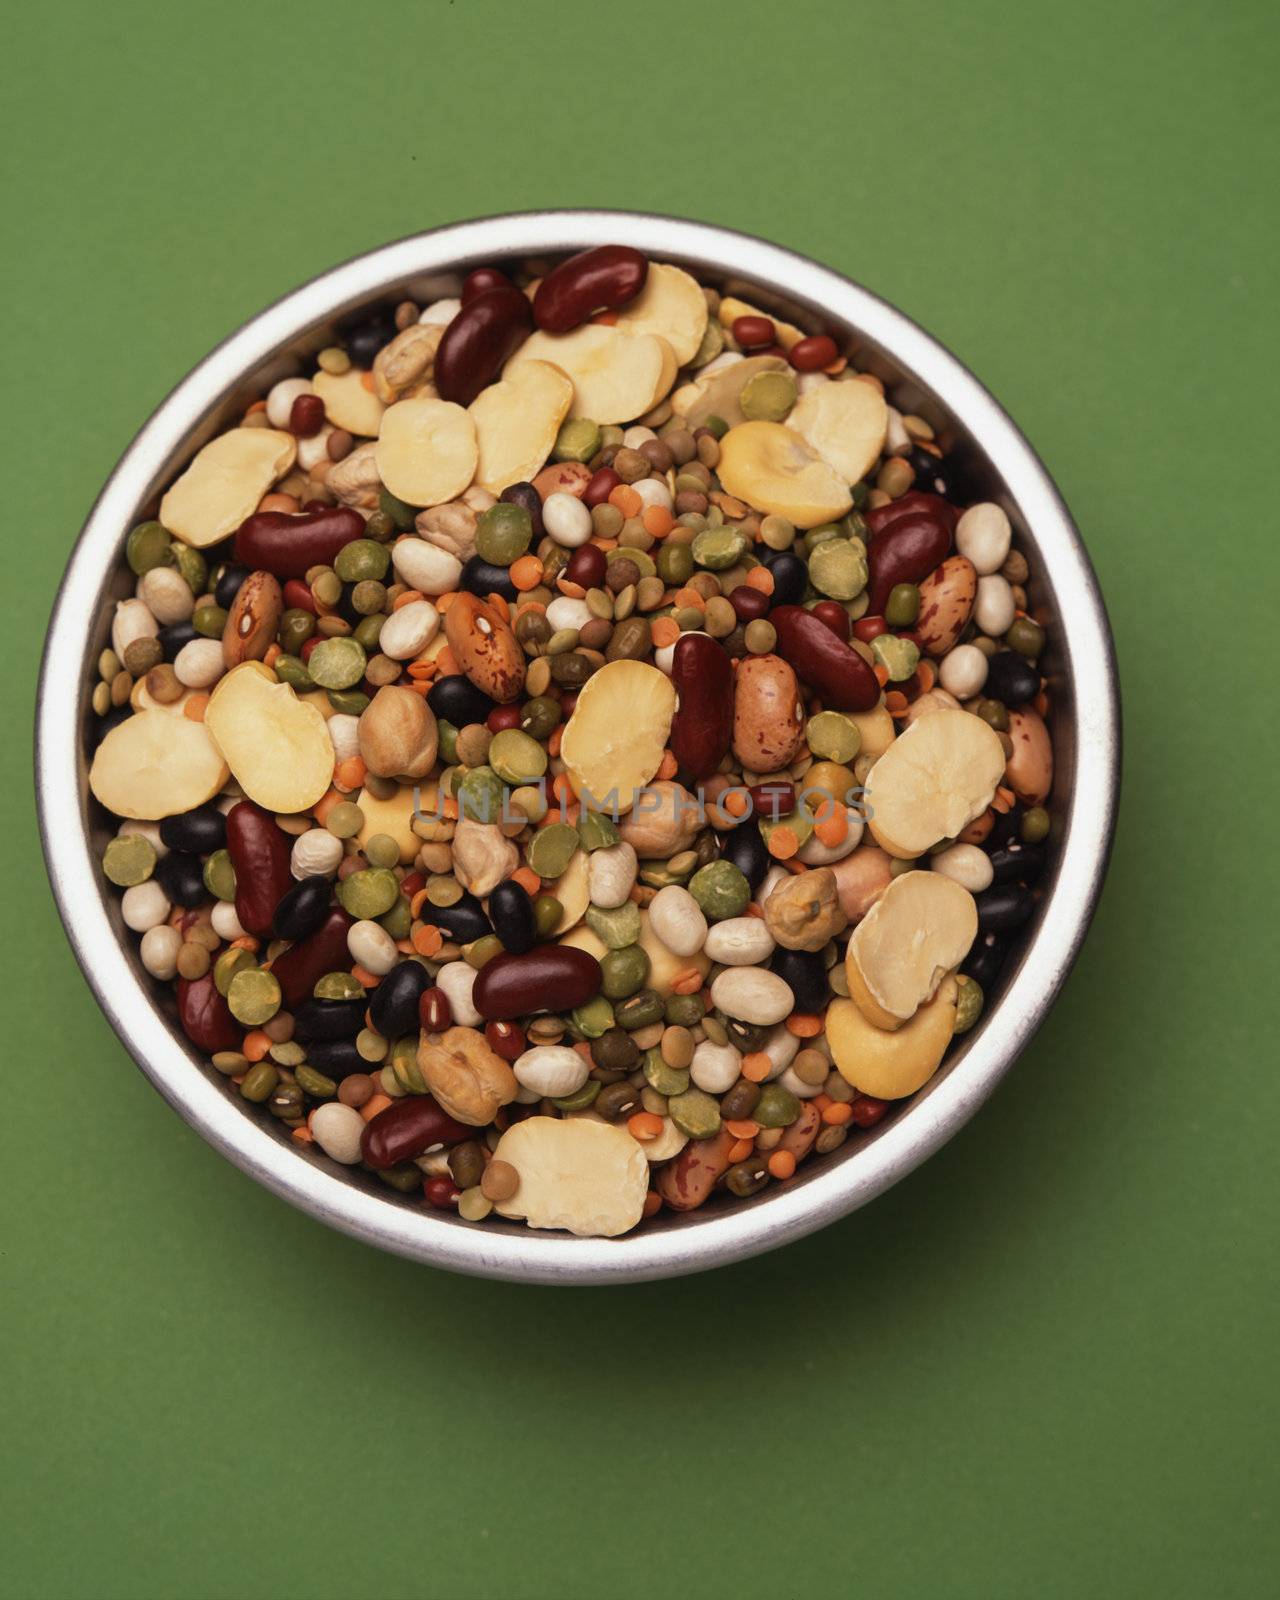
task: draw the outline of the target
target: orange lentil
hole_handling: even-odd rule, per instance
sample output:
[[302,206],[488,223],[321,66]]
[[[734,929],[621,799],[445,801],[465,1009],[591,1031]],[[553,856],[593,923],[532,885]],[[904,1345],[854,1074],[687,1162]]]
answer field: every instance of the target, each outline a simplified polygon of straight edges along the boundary
[[349,793],[363,786],[367,773],[365,762],[358,756],[353,756],[344,759],[337,763],[334,773],[334,782],[335,786]]
[[644,530],[652,536],[659,539],[664,538],[671,532],[675,525],[675,520],[671,512],[664,506],[653,504],[646,506],[641,514],[641,520]]
[[674,778],[678,768],[678,763],[672,752],[666,748],[655,777],[662,782]]
[[917,668],[917,676],[922,693],[927,693],[934,687],[937,677],[936,669],[933,663],[927,659],[921,661]]
[[876,663],[873,668],[874,676],[882,689],[888,681],[888,671],[883,665]]
[[592,324],[602,326],[615,326],[618,320],[618,313],[614,311],[602,311],[597,313],[590,319]]
[[362,374],[360,379],[362,387],[371,393],[375,391],[375,381],[373,373],[370,371]]
[[581,599],[585,598],[586,590],[582,585],[560,577],[557,581],[557,587],[561,593],[570,598]]
[[411,897],[410,904],[411,917],[418,918],[422,907],[428,900],[428,889],[424,886]]
[[832,1126],[840,1126],[850,1122],[853,1114],[851,1105],[841,1102],[833,1102],[822,1110],[822,1119],[825,1124]]
[[829,1106],[835,1103],[830,1096],[824,1092],[810,1098],[810,1103],[814,1105],[820,1112],[825,1110]]
[[843,843],[848,834],[847,815],[842,811],[835,810],[828,800],[827,805],[833,814],[825,816],[816,823],[814,832],[820,843],[829,848],[833,848]]
[[627,1127],[632,1136],[639,1141],[646,1142],[656,1139],[663,1132],[663,1118],[653,1113],[641,1111],[628,1118]]
[[425,685],[427,681],[435,676],[437,669],[437,661],[414,661],[409,663],[407,669],[409,677],[421,685]]
[[453,603],[456,597],[457,591],[449,591],[437,597],[434,602],[439,613],[443,615]]
[[617,507],[625,518],[638,516],[643,506],[641,498],[631,486],[619,483],[611,492],[608,498],[610,503]]
[[398,609],[426,598],[420,591],[410,589],[397,597],[393,604],[393,610]]
[[679,637],[681,631],[679,625],[671,617],[657,617],[651,625],[651,636],[653,645],[656,649],[674,644]]
[[518,558],[509,569],[509,578],[519,592],[525,592],[534,588],[541,582],[544,569],[543,564],[537,556],[527,554]]
[[994,812],[1002,815],[1007,813],[1010,808],[1011,802],[1004,799],[1004,791],[998,789],[992,801],[990,809]]
[[657,1214],[662,1209],[662,1197],[656,1190],[649,1190],[646,1194],[643,1204],[643,1217],[648,1218]]
[[312,808],[312,812],[318,822],[323,826],[328,815],[336,805],[343,803],[344,798],[335,788],[330,788],[315,804]]
[[191,694],[183,704],[183,711],[186,718],[197,722],[203,722],[210,698],[207,693]]
[[1043,718],[1048,718],[1050,711],[1050,700],[1048,695],[1042,688],[1033,701],[1033,709]]
[[731,816],[740,817],[745,815],[750,803],[749,797],[740,790],[734,789],[725,793],[718,803],[721,809]]
[[266,401],[262,398],[251,403],[246,409],[244,415],[248,416],[266,409]]
[[748,572],[745,581],[746,585],[764,594],[773,594],[775,587],[775,580],[772,572],[767,566],[759,565]]
[[268,647],[263,659],[264,665],[271,667],[282,653],[281,648],[278,643],[273,641]]
[[486,598],[491,607],[495,610],[504,621],[510,621],[510,611],[506,598],[495,592],[489,594]]
[[727,1153],[728,1161],[733,1164],[746,1159],[753,1151],[753,1141],[748,1139],[741,1139],[735,1141],[729,1148]]
[[304,1127],[296,1128],[291,1131],[291,1137],[294,1142],[304,1145],[314,1142],[313,1137],[308,1128]]
[[272,1046],[272,1041],[261,1029],[255,1029],[246,1034],[242,1046],[242,1053],[248,1061],[256,1063],[264,1059]]
[[885,708],[891,716],[896,718],[905,715],[909,705],[905,694],[897,690],[893,690],[886,693],[884,702]]
[[360,1109],[361,1118],[368,1122],[392,1104],[392,1099],[383,1092],[376,1092]]
[[541,892],[542,878],[527,866],[522,866],[510,875],[512,880],[524,888],[530,896],[536,896]]
[[437,672],[442,676],[453,676],[459,674],[461,670],[458,661],[451,648],[447,645],[434,657]]
[[776,1149],[768,1157],[766,1165],[771,1175],[776,1179],[784,1181],[792,1177],[796,1169],[796,1157],[789,1151],[781,1149]]
[[695,967],[681,972],[672,982],[672,992],[681,995],[687,995],[695,993],[702,987],[702,974]]
[[362,967],[357,963],[352,963],[351,974],[366,990],[377,986],[381,980],[380,976],[372,973]]
[[773,1070],[773,1062],[766,1052],[750,1052],[742,1059],[741,1070],[742,1076],[751,1082],[758,1083],[764,1081]]
[[292,495],[274,492],[264,496],[260,502],[257,509],[261,512],[273,512],[296,513],[300,508],[297,498]]
[[259,942],[257,938],[246,933],[230,941],[230,948],[244,949],[251,952],[256,952],[259,948]]
[[768,843],[769,853],[778,860],[786,861],[793,857],[800,848],[798,836],[792,828],[784,825],[776,827],[771,831]]
[[847,358],[843,356],[839,356],[835,361],[823,369],[824,373],[831,376],[837,375],[845,370],[847,366]]
[[417,954],[429,958],[440,950],[444,941],[440,929],[433,924],[423,923],[413,929],[411,936],[413,947]]
[[753,1140],[760,1131],[760,1124],[749,1118],[726,1120],[723,1124],[726,1131],[736,1139],[741,1140]]
[[563,725],[558,725],[550,734],[547,741],[548,754],[554,757],[559,755],[563,731]]
[[801,1038],[812,1038],[818,1036],[822,1031],[822,1017],[810,1014],[794,1013],[786,1019],[786,1028],[793,1036]]

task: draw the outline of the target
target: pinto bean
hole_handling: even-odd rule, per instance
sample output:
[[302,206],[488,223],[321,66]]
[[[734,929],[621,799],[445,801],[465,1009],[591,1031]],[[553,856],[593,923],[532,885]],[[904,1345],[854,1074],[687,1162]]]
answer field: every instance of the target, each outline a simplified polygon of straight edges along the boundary
[[682,636],[674,647],[670,677],[677,691],[678,705],[671,726],[668,743],[682,770],[692,779],[701,779],[716,771],[731,745],[734,719],[734,677],[730,658],[717,641],[706,635],[693,633]]
[[659,1172],[655,1186],[665,1202],[674,1210],[685,1211],[695,1209],[706,1201],[718,1181],[730,1166],[729,1153],[735,1142],[734,1137],[723,1129],[715,1137],[705,1140],[691,1140],[674,1160]]
[[644,287],[648,273],[648,260],[642,253],[630,247],[613,245],[593,248],[573,256],[552,270],[540,283],[533,300],[533,314],[539,328],[554,334],[566,333],[586,322],[593,313],[605,309],[617,309],[634,299]]
[[234,551],[236,560],[246,566],[269,573],[278,579],[301,579],[312,566],[331,566],[342,546],[364,536],[364,519],[351,507],[325,507],[297,514],[282,512],[256,512],[243,522],[235,534]]
[[270,936],[276,909],[294,884],[290,868],[291,842],[269,813],[249,800],[237,802],[227,814],[227,847],[236,875],[236,913],[245,930],[258,936]]
[[842,711],[867,711],[878,702],[880,689],[874,673],[865,660],[817,617],[798,606],[782,606],[773,610],[769,615],[777,633],[777,651],[818,694],[827,708]]
[[448,324],[437,348],[434,367],[434,382],[441,398],[467,407],[498,374],[505,363],[532,330],[532,314],[528,298],[511,284],[489,288],[470,299]]
[[800,1101],[800,1114],[785,1130],[778,1147],[794,1156],[798,1165],[810,1152],[821,1128],[821,1115],[818,1109],[810,1100]]

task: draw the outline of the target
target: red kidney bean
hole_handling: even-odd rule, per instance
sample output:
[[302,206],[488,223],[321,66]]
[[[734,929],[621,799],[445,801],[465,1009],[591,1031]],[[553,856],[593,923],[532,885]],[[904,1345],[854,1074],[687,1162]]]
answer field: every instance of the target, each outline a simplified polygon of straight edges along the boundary
[[607,568],[604,551],[594,544],[584,544],[573,552],[561,576],[573,583],[580,585],[586,590],[603,584]]
[[312,566],[331,565],[344,545],[364,536],[364,519],[353,508],[328,506],[298,514],[279,512],[256,512],[243,522],[235,535],[234,550],[236,560],[253,569],[265,570],[280,579],[301,579]]
[[473,1004],[485,1021],[508,1020],[541,1011],[566,1012],[594,997],[600,990],[602,976],[599,962],[586,951],[570,946],[544,945],[522,954],[504,954],[493,957],[481,968],[473,988]]
[[485,725],[491,733],[496,734],[502,731],[519,728],[523,713],[520,704],[510,704],[495,707],[485,720]]
[[318,433],[325,420],[325,408],[323,399],[315,394],[303,394],[296,397],[291,408],[287,430],[299,438],[309,438]]
[[869,643],[876,638],[888,632],[888,625],[883,616],[865,616],[853,624],[853,634],[860,642]]
[[361,1148],[364,1160],[375,1169],[389,1168],[422,1155],[435,1145],[458,1143],[472,1136],[473,1132],[450,1117],[430,1095],[410,1095],[396,1101],[370,1119],[362,1135]]
[[293,883],[290,867],[290,843],[270,814],[249,800],[237,802],[226,815],[227,847],[236,876],[236,914],[246,932],[265,937],[270,936],[275,911]]
[[675,643],[670,674],[679,702],[671,725],[668,743],[680,766],[691,778],[701,779],[715,772],[729,749],[732,737],[734,712],[734,678],[730,656],[715,640],[703,634],[687,634]]
[[764,616],[769,609],[771,597],[746,584],[741,584],[730,593],[729,598],[739,622],[745,623]]
[[318,930],[308,938],[293,945],[274,959],[272,971],[281,987],[284,1006],[291,1009],[311,997],[316,981],[327,973],[348,968],[350,964],[347,935],[353,920],[342,908],[334,907]]
[[791,366],[800,371],[816,371],[828,367],[838,359],[839,351],[835,341],[825,334],[803,338],[795,343],[788,354]]
[[504,273],[494,267],[479,267],[471,271],[463,282],[460,299],[464,307],[479,295],[492,289],[510,287],[510,281]]
[[525,1033],[512,1021],[496,1021],[485,1025],[484,1036],[491,1049],[502,1059],[513,1063],[528,1048]]
[[823,600],[813,606],[812,613],[840,639],[846,641],[850,638],[850,619],[844,607],[834,600]]
[[897,522],[909,516],[921,514],[931,516],[946,526],[952,533],[959,518],[959,512],[943,497],[923,491],[911,491],[898,499],[864,513],[864,520],[872,537],[881,535]]
[[622,482],[620,477],[611,467],[602,467],[592,475],[581,497],[589,508],[605,503],[614,489]]
[[556,334],[566,333],[583,324],[597,311],[620,308],[635,298],[644,287],[648,272],[648,260],[642,253],[630,247],[613,245],[596,247],[577,254],[557,266],[541,281],[534,295],[533,313],[539,329]]
[[776,329],[772,319],[759,315],[742,315],[734,320],[731,330],[734,338],[743,349],[753,349],[772,345],[776,339]]
[[427,1032],[440,1033],[452,1025],[452,1007],[448,996],[444,990],[437,986],[426,989],[420,996],[418,1004],[420,1027]]
[[890,592],[899,583],[917,584],[931,573],[946,557],[951,547],[951,531],[942,521],[929,514],[915,514],[894,522],[889,529],[873,539],[868,547],[868,613],[874,615],[883,614]]
[[410,899],[424,887],[426,883],[425,876],[419,872],[412,872],[405,875],[401,882],[401,893],[405,898]]
[[796,803],[796,790],[794,784],[789,782],[773,781],[752,786],[748,791],[751,798],[754,814],[763,816],[769,820],[775,820],[794,811]]
[[796,605],[773,609],[769,616],[777,632],[777,651],[794,669],[800,678],[818,693],[827,708],[843,711],[862,711],[871,709],[879,699],[880,687],[872,669],[862,657],[813,614]]
[[225,1050],[239,1050],[243,1032],[233,1018],[226,1001],[216,988],[212,973],[195,980],[178,979],[177,998],[180,1023],[188,1039],[199,1049],[209,1054]]
[[315,603],[308,585],[302,579],[290,579],[283,585],[283,599],[286,608],[299,609],[315,615]]
[[425,1179],[423,1186],[424,1197],[434,1208],[444,1210],[454,1209],[461,1192],[452,1179],[443,1175],[438,1175]]
[[567,722],[572,715],[578,700],[578,693],[574,692],[570,694],[561,693],[560,699],[561,717],[562,722]]
[[480,292],[455,315],[446,328],[435,355],[434,382],[441,398],[467,407],[497,375],[504,364],[526,338],[533,322],[528,297],[509,284]]
[[314,634],[302,643],[299,653],[300,659],[305,663],[313,652],[323,640],[323,636]]
[[860,1128],[866,1129],[876,1125],[885,1115],[889,1109],[889,1102],[865,1095],[857,1095],[850,1104],[852,1116],[851,1120]]

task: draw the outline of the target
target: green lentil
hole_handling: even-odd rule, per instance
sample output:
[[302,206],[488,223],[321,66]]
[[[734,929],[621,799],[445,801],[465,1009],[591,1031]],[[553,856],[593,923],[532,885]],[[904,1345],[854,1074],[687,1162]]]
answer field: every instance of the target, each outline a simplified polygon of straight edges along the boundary
[[391,868],[399,863],[400,847],[396,840],[387,834],[378,834],[371,837],[364,846],[364,854],[372,867]]
[[800,1103],[797,1097],[777,1083],[767,1083],[762,1088],[761,1095],[752,1114],[755,1121],[765,1128],[783,1128],[791,1125],[800,1114]]
[[261,1060],[249,1068],[240,1085],[240,1093],[243,1098],[253,1103],[261,1104],[267,1101],[275,1090],[280,1080],[278,1070],[274,1064],[266,1060]]
[[171,535],[158,521],[147,521],[136,526],[131,530],[126,542],[126,560],[135,574],[140,576],[157,567],[171,564]]
[[715,571],[725,570],[735,565],[746,552],[746,541],[735,527],[710,527],[695,535],[691,548],[694,561],[698,566]]
[[387,547],[369,538],[361,538],[350,542],[339,550],[334,562],[334,571],[341,582],[354,584],[367,580],[383,580],[391,563]]
[[787,550],[795,543],[796,529],[788,519],[776,514],[769,514],[764,517],[760,526],[761,541],[770,549],[777,551]]
[[982,698],[973,709],[976,714],[998,733],[1007,733],[1010,725],[1008,710],[1002,702],[989,698]]
[[313,681],[322,688],[339,691],[350,689],[363,679],[367,659],[365,649],[353,638],[338,638],[324,639],[313,651],[305,664]]
[[707,600],[703,621],[706,631],[714,638],[725,638],[737,628],[737,617],[731,602],[724,596],[714,596]]
[[249,1064],[246,1057],[242,1053],[235,1051],[222,1051],[213,1053],[211,1060],[216,1070],[228,1076],[238,1076],[246,1070]]
[[408,938],[413,922],[409,899],[400,892],[389,911],[377,919],[380,925],[394,939]]
[[486,823],[496,822],[500,818],[506,786],[490,765],[484,764],[473,767],[463,777],[456,789],[460,817]]
[[298,1084],[309,1097],[320,1099],[332,1097],[336,1093],[337,1083],[331,1078],[308,1064],[302,1063],[295,1069],[295,1077]]
[[455,876],[443,874],[437,874],[428,878],[426,889],[428,902],[433,906],[444,908],[457,904],[464,892]]
[[279,1010],[282,997],[279,983],[273,974],[259,968],[248,967],[238,971],[233,975],[226,994],[228,1006],[236,1020],[249,1027],[256,1027],[269,1020]]
[[911,627],[918,618],[921,601],[921,593],[916,585],[908,583],[899,583],[892,588],[887,600],[884,613],[885,620],[891,627],[900,628]]
[[669,586],[680,587],[688,582],[694,572],[694,558],[691,544],[687,542],[673,542],[669,540],[661,548],[656,559],[656,573]]
[[311,592],[315,601],[322,606],[329,607],[337,605],[342,596],[342,584],[335,571],[330,568],[322,568],[310,582]]
[[1029,618],[1023,617],[1015,620],[1006,633],[1004,642],[1012,649],[1027,658],[1033,660],[1039,656],[1045,645],[1045,632],[1041,626]]
[[598,1080],[588,1078],[581,1087],[572,1095],[552,1098],[552,1104],[562,1111],[569,1112],[585,1110],[593,1104],[602,1087]]
[[772,651],[777,641],[776,628],[766,618],[757,618],[748,623],[744,631],[744,642],[749,653],[757,655],[766,655]]
[[649,958],[637,943],[609,951],[601,958],[601,991],[609,1000],[620,1000],[636,993],[643,987],[649,972]]
[[601,450],[601,430],[593,420],[586,418],[569,418],[561,425],[553,448],[552,459],[558,462],[588,462]]
[[458,1198],[457,1207],[459,1215],[464,1221],[475,1222],[483,1221],[493,1210],[493,1203],[483,1192],[480,1186],[476,1185],[463,1190]]
[[527,733],[517,729],[504,729],[494,736],[488,750],[488,764],[504,782],[518,786],[534,782],[547,771],[548,755],[545,747]]
[[532,540],[533,527],[529,511],[523,506],[499,501],[484,511],[476,523],[476,550],[482,559],[499,566],[508,566],[527,551]]
[[382,1062],[386,1059],[389,1049],[389,1043],[382,1035],[371,1029],[365,1028],[358,1033],[356,1040],[357,1051],[363,1060],[372,1063]]
[[103,858],[103,872],[110,882],[121,888],[141,884],[151,877],[157,860],[157,853],[150,840],[139,834],[112,839],[107,846]]
[[289,685],[299,692],[305,692],[316,688],[306,665],[299,657],[291,654],[280,654],[273,663],[273,669],[278,680]]
[[797,400],[796,383],[789,373],[782,371],[764,371],[753,376],[742,389],[739,399],[740,408],[747,419],[780,422],[790,413]]
[[563,918],[564,910],[562,903],[551,894],[540,894],[534,897],[533,906],[536,927],[539,938],[547,938]]
[[389,911],[394,906],[399,895],[399,885],[394,873],[386,868],[371,868],[351,873],[337,885],[337,896],[344,909],[357,920],[374,919]]
[[723,328],[714,316],[708,318],[698,349],[690,361],[689,366],[696,369],[705,366],[724,351],[726,336]]
[[288,1040],[273,1044],[268,1053],[273,1061],[278,1065],[293,1069],[305,1062],[305,1052],[302,1045],[292,1040]]
[[711,1095],[698,1088],[690,1088],[669,1099],[668,1113],[678,1128],[690,1138],[696,1140],[704,1140],[714,1137],[721,1129],[721,1116],[719,1104]]
[[643,989],[620,1003],[614,1010],[614,1020],[620,1028],[631,1031],[645,1027],[663,1018],[663,999],[653,989]]
[[465,946],[463,951],[464,959],[472,968],[478,971],[492,959],[503,952],[503,947],[497,935],[485,935]]
[[192,615],[192,624],[199,636],[220,639],[225,628],[228,613],[221,607],[215,604],[207,604],[196,607]]
[[750,900],[750,885],[741,870],[731,862],[724,860],[709,862],[693,875],[688,884],[689,891],[708,920],[717,921],[739,916],[744,913]]
[[558,879],[567,868],[570,860],[579,847],[579,837],[577,831],[571,824],[560,822],[538,830],[525,851],[529,867],[542,879]]

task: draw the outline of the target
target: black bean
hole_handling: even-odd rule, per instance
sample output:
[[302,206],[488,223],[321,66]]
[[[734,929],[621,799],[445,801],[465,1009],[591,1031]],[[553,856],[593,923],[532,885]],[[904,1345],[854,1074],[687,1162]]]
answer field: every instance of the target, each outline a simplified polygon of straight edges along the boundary
[[127,705],[114,708],[101,717],[95,717],[90,727],[88,738],[89,742],[89,752],[92,753],[110,732],[127,720],[133,713],[132,707]]
[[536,941],[537,930],[532,901],[526,890],[513,880],[509,879],[498,884],[489,895],[488,912],[494,930],[506,951],[520,955],[530,949]]
[[460,586],[482,598],[486,597],[491,593],[497,593],[511,603],[517,600],[518,592],[510,577],[508,569],[485,561],[477,555],[471,557],[464,565],[460,580]]
[[990,658],[987,677],[983,692],[986,696],[1000,701],[1007,706],[1020,706],[1032,700],[1039,691],[1040,675],[1023,656],[1013,650],[1000,650]]
[[276,937],[293,941],[305,939],[317,930],[325,920],[329,908],[332,884],[327,876],[317,875],[301,879],[286,893],[277,906],[273,920],[273,932]]
[[771,860],[756,819],[750,816],[722,836],[720,851],[721,857],[739,868],[754,893],[769,871]]
[[1030,891],[1015,885],[1004,885],[975,896],[978,912],[979,930],[983,933],[1006,933],[1020,926],[1028,920],[1034,908],[1034,898]]
[[974,979],[988,996],[1000,973],[1008,950],[1008,941],[991,934],[980,934],[961,967],[962,974]]
[[183,851],[199,855],[206,855],[224,847],[226,842],[226,823],[224,814],[214,806],[203,806],[188,812],[165,818],[159,825],[161,840],[168,849]]
[[954,499],[960,480],[953,463],[945,461],[918,447],[909,452],[906,459],[915,471],[915,480],[912,486],[914,490],[935,494],[949,500]]
[[307,1062],[317,1070],[338,1081],[355,1074],[368,1073],[371,1069],[371,1064],[361,1056],[353,1038],[328,1040],[313,1040],[306,1045]]
[[822,1014],[830,996],[826,967],[820,952],[811,952],[778,947],[769,962],[770,970],[786,982],[794,994],[796,1011],[807,1014]]
[[217,605],[225,610],[230,610],[243,583],[249,575],[249,569],[241,565],[234,564],[225,568],[215,584],[214,595]]
[[770,599],[770,606],[797,605],[803,601],[808,585],[808,568],[800,557],[789,551],[782,551],[763,557],[774,579],[774,589]]
[[529,514],[532,525],[532,539],[535,544],[544,537],[544,528],[542,518],[542,498],[531,483],[522,481],[509,485],[500,495],[500,501],[523,507]]
[[389,306],[377,306],[348,318],[338,325],[338,334],[354,365],[367,369],[371,367],[378,352],[395,337],[397,332],[394,308]]
[[983,842],[983,848],[990,854],[1006,845],[1010,839],[1018,837],[1024,810],[1020,803],[1015,803],[1007,813],[996,813],[991,830]]
[[1006,845],[990,853],[990,859],[994,874],[994,883],[1001,884],[1020,881],[1027,883],[1034,882],[1042,874],[1046,861],[1046,854],[1043,846],[1030,844],[1014,837]]
[[479,900],[465,892],[455,904],[445,907],[432,905],[424,909],[428,914],[429,921],[449,935],[452,940],[461,944],[467,944],[494,932],[493,928]]
[[172,662],[186,644],[199,637],[191,621],[179,621],[160,628],[157,636],[166,662]]
[[[395,1039],[418,1030],[419,1020],[418,1002],[420,997],[432,984],[431,976],[422,964],[414,960],[407,960],[400,963],[387,974],[373,992],[369,1005],[369,1015],[374,1027],[386,1038]],[[432,907],[433,916],[438,908]]]
[[365,1003],[358,1000],[345,1001],[314,999],[303,1001],[294,1011],[294,1036],[299,1042],[347,1040],[352,1039],[364,1028]]
[[194,908],[210,897],[204,884],[202,864],[198,856],[171,849],[156,865],[154,876],[171,902],[186,908]]
[[468,724],[485,722],[496,704],[462,674],[452,674],[441,678],[434,684],[427,696],[428,705],[434,714],[460,729]]
[[728,1036],[728,1041],[743,1054],[751,1053],[761,1048],[769,1032],[767,1027],[750,1024],[741,1020],[722,1016],[721,1020]]

